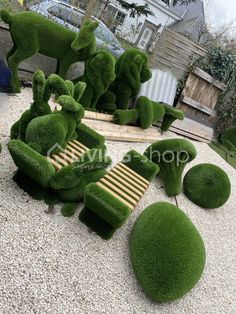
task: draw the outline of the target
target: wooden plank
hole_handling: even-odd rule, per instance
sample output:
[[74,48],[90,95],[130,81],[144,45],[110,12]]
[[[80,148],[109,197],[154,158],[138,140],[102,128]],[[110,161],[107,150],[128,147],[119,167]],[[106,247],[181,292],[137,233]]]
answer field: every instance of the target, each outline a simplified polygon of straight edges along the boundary
[[148,185],[146,184],[142,181],[135,177],[129,172],[127,171],[118,164],[115,168],[117,170],[121,173],[122,173],[126,176],[126,180],[128,178],[132,180],[132,181],[136,183],[140,186],[141,186],[145,189],[146,189]]
[[113,168],[110,172],[111,177],[113,172],[114,173],[119,176],[121,177],[128,182],[134,186],[136,187],[134,188],[136,188],[143,193],[143,191],[147,188],[140,185],[131,179],[121,172],[120,173],[119,169]]
[[192,99],[187,96],[182,95],[181,97],[181,101],[186,104],[197,109],[206,113],[209,115],[214,116],[216,116],[216,111],[209,108],[196,101]]
[[127,201],[134,206],[136,206],[138,200],[137,197],[134,198],[128,195],[127,193],[120,189],[115,185],[111,182],[110,182],[107,180],[103,178],[98,181],[100,182],[113,191],[119,195]]
[[111,172],[109,172],[105,177],[110,180],[116,180],[114,181],[119,182],[133,192],[141,197],[143,195],[144,191],[144,188],[141,192],[139,189],[137,189],[132,185],[128,182],[123,179],[115,173]]
[[78,157],[80,158],[83,154],[84,153],[80,152],[72,147],[70,143],[69,143],[66,148],[66,150],[69,150],[70,151]]
[[60,152],[59,151],[58,156],[59,156],[63,159],[67,161],[68,161],[69,164],[74,163],[75,160],[64,153]]
[[106,181],[108,181],[123,191],[129,195],[134,199],[138,201],[139,200],[141,196],[133,192],[122,184],[120,183],[116,180],[109,176],[105,176],[105,177],[101,179],[101,182]]
[[57,162],[53,159],[48,156],[47,159],[54,167],[58,172],[60,170],[64,167],[62,165]]
[[85,118],[93,120],[108,121],[113,121],[113,115],[106,114],[100,113],[89,111],[85,111],[84,119]]
[[67,161],[66,161],[56,154],[55,154],[51,156],[51,159],[53,159],[57,162],[60,163],[64,168],[64,166],[68,166],[69,165]]
[[119,200],[127,206],[132,210],[134,209],[134,206],[128,202],[120,196],[113,191],[107,187],[102,183],[98,181],[96,184],[103,189],[108,192]]
[[134,176],[145,183],[145,184],[149,185],[150,183],[150,182],[136,172],[130,168],[125,165],[125,164],[121,162],[122,163],[117,164],[120,166],[125,169],[125,170],[129,172]]
[[153,142],[157,141],[160,137],[161,135],[157,128],[152,127],[146,130],[143,129],[139,127],[129,126],[123,126],[117,125],[111,122],[104,121],[100,121],[84,119],[82,121],[83,123],[97,131],[107,139],[112,140],[120,141],[141,142]]
[[192,72],[196,75],[213,85],[219,89],[223,91],[224,89],[225,91],[226,85],[215,79],[210,75],[201,69],[197,67],[196,67],[194,71]]
[[190,44],[203,52],[207,53],[207,50],[202,46],[196,43],[189,39],[185,36],[172,30],[168,28],[166,28],[167,33],[172,34],[174,38],[178,38],[183,41]]
[[78,145],[72,141],[71,142],[70,141],[68,145],[72,147],[82,154],[83,154],[87,151],[85,150]]
[[86,151],[90,149],[84,145],[77,140],[73,140],[72,142],[76,144],[86,152]]

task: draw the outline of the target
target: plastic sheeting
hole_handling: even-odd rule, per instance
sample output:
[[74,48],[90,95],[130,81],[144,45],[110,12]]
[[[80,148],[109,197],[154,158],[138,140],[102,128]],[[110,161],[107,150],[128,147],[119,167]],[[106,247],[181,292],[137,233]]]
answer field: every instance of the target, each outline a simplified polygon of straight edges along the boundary
[[174,100],[176,93],[178,81],[174,74],[169,70],[152,69],[152,77],[150,80],[143,84],[139,95],[141,96],[145,96],[156,102],[163,102],[173,106]]

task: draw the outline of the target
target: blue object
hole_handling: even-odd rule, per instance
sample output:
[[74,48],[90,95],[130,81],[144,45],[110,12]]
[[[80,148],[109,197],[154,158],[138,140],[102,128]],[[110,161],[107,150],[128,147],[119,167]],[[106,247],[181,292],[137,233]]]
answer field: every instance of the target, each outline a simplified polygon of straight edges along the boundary
[[11,88],[10,86],[11,76],[11,72],[9,68],[8,68],[3,60],[0,60],[0,92],[9,92]]

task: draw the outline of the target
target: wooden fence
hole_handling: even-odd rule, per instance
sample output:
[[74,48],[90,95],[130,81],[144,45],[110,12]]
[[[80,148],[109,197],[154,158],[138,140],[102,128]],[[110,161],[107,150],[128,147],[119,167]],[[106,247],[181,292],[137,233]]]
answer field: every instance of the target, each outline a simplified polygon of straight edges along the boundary
[[198,121],[202,121],[203,125],[205,123],[214,125],[217,120],[216,115],[215,107],[218,101],[219,96],[225,88],[225,85],[218,81],[208,74],[199,68],[195,68],[189,75],[182,93],[178,101],[177,107],[185,112],[191,118]]
[[150,57],[150,63],[152,68],[159,68],[163,66],[171,69],[178,79],[188,72],[189,65],[201,57],[205,56],[207,52],[203,47],[190,40],[185,36],[173,31],[168,28],[165,28],[157,42],[154,48]]

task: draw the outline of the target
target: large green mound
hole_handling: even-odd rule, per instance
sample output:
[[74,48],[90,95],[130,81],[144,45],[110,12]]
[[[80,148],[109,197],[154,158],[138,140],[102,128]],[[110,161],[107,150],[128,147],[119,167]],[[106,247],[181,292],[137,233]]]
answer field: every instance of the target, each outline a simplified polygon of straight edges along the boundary
[[196,166],[189,170],[185,177],[183,182],[185,195],[193,202],[199,206],[207,209],[218,208],[222,206],[226,203],[230,196],[231,190],[231,184],[227,174],[220,168],[212,164],[201,164]]
[[167,302],[175,300],[181,297],[194,287],[199,280],[203,272],[205,264],[205,250],[203,241],[197,229],[190,220],[180,209],[173,205],[168,203],[163,202],[153,204],[146,208],[136,221],[131,234],[130,243],[131,262],[136,276],[139,283],[147,295],[159,303]]

